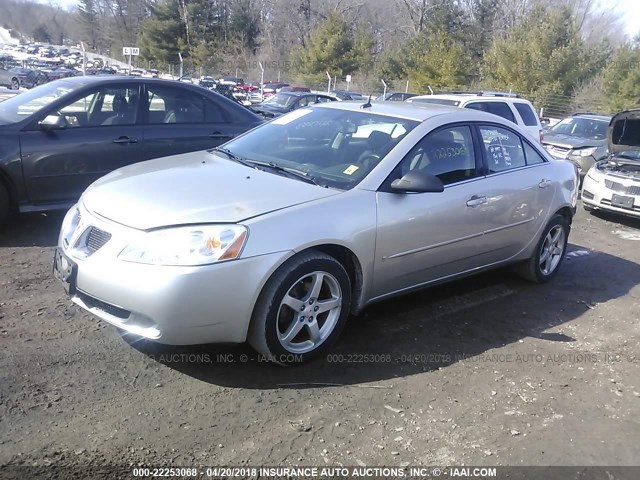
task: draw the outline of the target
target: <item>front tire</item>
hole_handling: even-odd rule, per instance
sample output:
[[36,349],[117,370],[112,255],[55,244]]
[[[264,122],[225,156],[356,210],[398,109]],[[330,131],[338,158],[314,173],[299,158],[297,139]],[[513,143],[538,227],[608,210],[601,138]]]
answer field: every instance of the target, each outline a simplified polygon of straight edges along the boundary
[[293,257],[282,265],[267,282],[256,303],[249,328],[248,341],[253,348],[273,361],[283,365],[296,364],[308,361],[326,351],[341,333],[349,313],[351,301],[351,282],[345,269],[335,258],[318,251],[307,251]]
[[11,82],[11,89],[14,90],[19,90],[20,88],[20,83],[18,79],[17,78],[13,78]]
[[517,273],[525,279],[535,283],[545,283],[551,280],[558,272],[566,254],[566,249],[570,228],[568,221],[564,216],[557,214],[552,218],[543,232],[532,257],[525,263],[519,266]]

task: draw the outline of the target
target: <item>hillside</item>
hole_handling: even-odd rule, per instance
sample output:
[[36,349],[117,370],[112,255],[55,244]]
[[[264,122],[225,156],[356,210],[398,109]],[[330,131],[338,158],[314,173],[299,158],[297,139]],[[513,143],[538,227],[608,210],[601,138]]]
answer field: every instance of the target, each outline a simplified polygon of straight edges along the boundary
[[10,33],[6,28],[2,27],[0,27],[0,44],[5,45],[16,44],[20,43],[18,39],[12,37]]

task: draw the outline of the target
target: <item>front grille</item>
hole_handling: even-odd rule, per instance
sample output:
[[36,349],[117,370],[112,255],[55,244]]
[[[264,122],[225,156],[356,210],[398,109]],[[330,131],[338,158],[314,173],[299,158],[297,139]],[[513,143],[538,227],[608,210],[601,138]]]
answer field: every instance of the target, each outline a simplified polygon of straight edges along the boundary
[[619,193],[623,193],[631,195],[640,195],[640,186],[630,185],[632,186],[626,186],[621,183],[605,179],[605,186],[609,189]]
[[90,255],[94,253],[101,248],[111,239],[112,235],[109,233],[97,228],[93,226],[89,228],[89,231],[86,237],[86,248]]
[[80,298],[88,307],[92,308],[96,308],[105,312],[111,315],[121,319],[128,319],[131,314],[131,312],[111,304],[107,303],[96,298],[86,294],[78,290],[77,294]]

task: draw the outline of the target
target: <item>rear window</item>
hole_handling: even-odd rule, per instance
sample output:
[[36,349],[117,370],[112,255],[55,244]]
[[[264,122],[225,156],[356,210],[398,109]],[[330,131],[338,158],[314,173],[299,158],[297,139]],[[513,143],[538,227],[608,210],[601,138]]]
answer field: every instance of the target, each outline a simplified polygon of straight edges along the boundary
[[526,126],[538,126],[538,121],[537,117],[535,113],[532,109],[531,106],[525,103],[520,103],[514,102],[514,106],[522,118]]
[[497,115],[506,119],[516,124],[515,118],[512,111],[507,103],[503,102],[473,102],[466,105],[465,104],[465,108],[473,109],[490,113]]

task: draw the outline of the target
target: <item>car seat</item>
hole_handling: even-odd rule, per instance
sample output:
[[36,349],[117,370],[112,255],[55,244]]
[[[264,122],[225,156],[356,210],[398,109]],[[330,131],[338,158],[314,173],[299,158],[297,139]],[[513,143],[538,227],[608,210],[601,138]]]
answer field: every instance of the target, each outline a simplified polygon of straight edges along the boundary
[[113,100],[112,109],[115,114],[105,120],[101,125],[112,125],[125,124],[130,122],[130,113],[127,100],[125,96],[120,94],[121,95],[115,95]]

